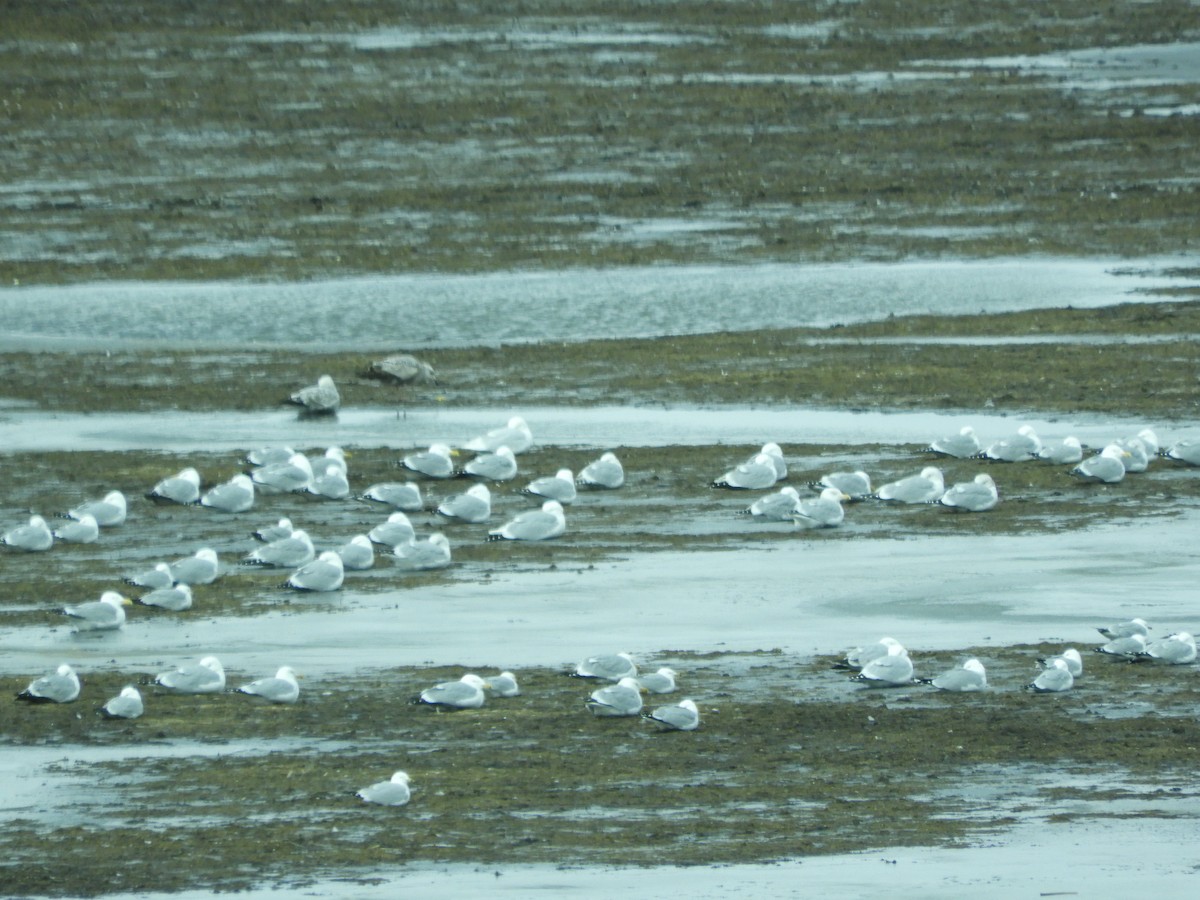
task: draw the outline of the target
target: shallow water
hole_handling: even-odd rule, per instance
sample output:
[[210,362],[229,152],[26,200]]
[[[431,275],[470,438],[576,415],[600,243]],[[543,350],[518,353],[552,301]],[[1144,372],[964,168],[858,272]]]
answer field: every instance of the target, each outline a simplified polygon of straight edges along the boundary
[[[1145,299],[1148,291],[1194,284],[1194,280],[1161,273],[1182,260],[1109,260],[1024,258],[994,261],[909,262],[896,264],[790,265],[630,268],[599,271],[514,272],[469,276],[412,275],[297,283],[104,283],[54,287],[0,288],[0,349],[160,347],[237,347],[282,345],[315,350],[484,346],[505,343],[631,337],[849,323],[915,313],[967,314],[1069,306],[1087,308]],[[389,309],[390,326],[379,327],[380,309]]]

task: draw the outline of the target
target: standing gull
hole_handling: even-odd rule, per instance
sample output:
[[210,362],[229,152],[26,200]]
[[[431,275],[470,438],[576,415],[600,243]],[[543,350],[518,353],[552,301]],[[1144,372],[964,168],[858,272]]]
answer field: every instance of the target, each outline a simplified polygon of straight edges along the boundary
[[700,722],[699,710],[692,699],[685,699],[677,704],[661,706],[656,708],[644,717],[662,725],[668,730],[691,731],[696,729]]
[[115,490],[107,493],[102,499],[89,501],[69,510],[66,515],[72,519],[81,520],[86,516],[93,517],[99,527],[109,527],[121,525],[125,522],[127,513],[127,503],[124,494],[120,491]]
[[11,547],[29,552],[38,552],[50,549],[54,542],[54,536],[43,517],[39,515],[32,515],[27,524],[14,528],[0,536],[0,543]]
[[114,591],[105,591],[99,600],[87,602],[73,606],[67,606],[62,609],[63,614],[74,619],[76,632],[86,632],[116,630],[123,626],[126,620],[124,607],[132,603],[129,599]]
[[593,691],[586,703],[587,708],[597,717],[629,717],[639,715],[643,706],[641,692],[636,678],[626,677],[621,679],[615,684],[606,686]]
[[605,452],[600,458],[588,464],[581,470],[576,481],[577,485],[590,488],[613,489],[621,487],[625,480],[625,473],[622,464],[613,452]]
[[150,500],[169,502],[185,505],[196,503],[200,498],[200,477],[198,471],[191,466],[180,470],[177,474],[163,479],[156,483],[146,495]]
[[565,531],[566,523],[562,505],[558,501],[548,500],[537,510],[532,510],[521,513],[498,529],[489,532],[488,541],[505,539],[510,540],[539,541],[561,536]]
[[330,375],[323,375],[318,378],[317,383],[303,388],[290,395],[288,402],[301,408],[302,413],[312,415],[331,415],[337,412],[340,405],[340,395]]
[[70,665],[63,662],[55,672],[35,679],[22,691],[16,695],[17,699],[34,703],[65,703],[74,701],[78,698],[81,688],[80,680]]
[[972,481],[957,483],[947,490],[937,502],[944,506],[967,512],[977,512],[990,510],[996,506],[999,500],[997,488],[991,476],[986,473],[979,473]]
[[241,693],[262,697],[270,702],[288,704],[295,703],[298,699],[300,690],[296,675],[292,668],[288,666],[283,666],[278,669],[274,676],[262,678],[240,686],[237,691]]
[[315,592],[330,592],[338,590],[344,582],[344,565],[340,556],[335,551],[324,551],[314,560],[296,570],[285,582],[285,586],[294,589]]
[[491,516],[491,492],[485,484],[475,484],[465,492],[449,496],[438,505],[436,512],[440,515],[450,519],[456,519],[469,523],[481,523]]
[[115,696],[111,698],[101,707],[101,711],[104,716],[110,718],[132,719],[140,717],[143,713],[144,707],[142,696],[135,686],[130,685],[125,687]]
[[470,440],[463,445],[463,449],[475,452],[493,452],[502,446],[507,446],[515,454],[523,453],[533,446],[533,437],[530,429],[523,417],[515,416],[510,418],[505,426],[491,430]]
[[188,694],[219,693],[225,689],[225,673],[220,661],[214,656],[205,656],[198,663],[185,665],[172,670],[158,674],[155,679],[155,683],[177,693]]
[[410,779],[405,771],[396,771],[389,781],[375,783],[356,792],[356,796],[369,803],[391,806],[402,806],[408,803],[411,795],[409,785]]
[[224,512],[237,513],[249,510],[254,505],[255,493],[254,482],[247,475],[239,473],[226,482],[212,488],[201,496],[199,501],[201,505]]

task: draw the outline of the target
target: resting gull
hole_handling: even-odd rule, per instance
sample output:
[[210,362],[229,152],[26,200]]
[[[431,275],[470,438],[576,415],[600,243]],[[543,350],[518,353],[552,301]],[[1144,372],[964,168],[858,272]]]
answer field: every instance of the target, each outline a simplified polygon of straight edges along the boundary
[[66,514],[70,519],[80,520],[87,516],[93,517],[99,527],[109,527],[121,525],[125,522],[127,513],[127,502],[124,494],[118,490],[114,490],[107,493],[102,499],[89,501],[71,509]]
[[577,493],[574,475],[570,468],[560,468],[555,475],[539,477],[528,484],[521,492],[527,494],[555,500],[565,505],[575,501]]
[[739,514],[759,517],[773,521],[791,521],[796,505],[800,500],[799,494],[794,487],[786,486],[777,492],[761,497],[744,510],[740,510]]
[[998,504],[999,496],[994,480],[988,473],[979,473],[972,481],[956,483],[945,492],[937,502],[943,506],[966,512],[978,512],[991,510]]
[[392,806],[402,806],[408,803],[411,797],[409,784],[410,779],[405,771],[397,771],[392,775],[391,780],[375,783],[356,792],[356,796],[369,803]]
[[849,500],[859,500],[871,496],[871,483],[870,476],[864,471],[841,471],[825,474],[819,481],[809,482],[808,486],[819,491],[831,487],[837,489],[846,495]]
[[590,657],[577,664],[573,673],[576,677],[595,678],[616,682],[625,677],[637,677],[637,668],[632,658],[628,653],[621,652],[613,654],[603,654]]
[[292,534],[295,529],[291,520],[285,517],[278,520],[277,524],[262,527],[252,533],[252,537],[261,542],[268,543],[285,538]]
[[485,704],[487,681],[472,673],[464,674],[458,681],[439,683],[421,692],[416,702],[423,703],[447,709],[477,709]]
[[817,498],[800,500],[796,505],[791,517],[796,529],[809,529],[835,527],[844,521],[844,511],[841,502],[850,499],[837,488],[827,487]]
[[987,687],[986,673],[983,664],[976,658],[972,657],[966,660],[958,666],[952,668],[931,679],[921,679],[922,683],[927,683],[941,690],[952,692],[970,692],[982,690]]
[[926,450],[946,456],[963,459],[974,457],[981,451],[981,444],[973,428],[969,425],[962,427],[959,432],[933,441]]
[[80,680],[70,665],[65,663],[59,666],[55,672],[35,679],[22,691],[16,695],[17,699],[35,703],[61,703],[72,702],[78,698],[81,688]]
[[1017,462],[1036,458],[1041,448],[1041,442],[1032,426],[1022,425],[1015,434],[990,445],[979,455],[984,458],[1002,462]]
[[555,538],[565,533],[566,522],[562,505],[558,501],[548,500],[539,509],[527,511],[519,514],[498,529],[489,532],[488,540],[512,540],[537,541]]
[[510,698],[520,695],[520,689],[515,674],[510,671],[504,671],[487,678],[485,689],[490,697]]
[[884,636],[874,643],[855,648],[847,652],[844,659],[835,664],[835,668],[860,669],[874,659],[888,655],[907,655],[907,649],[897,640],[889,636]]
[[1079,463],[1083,458],[1083,449],[1079,439],[1071,435],[1059,440],[1046,441],[1038,452],[1038,458],[1049,463],[1060,465],[1065,465]]
[[268,567],[294,568],[312,561],[316,555],[315,548],[311,539],[304,529],[295,529],[290,535],[259,547],[247,555],[242,561],[242,565],[254,565]]
[[405,512],[398,511],[391,514],[386,521],[377,525],[367,533],[368,538],[374,543],[390,547],[413,540],[415,536],[415,529]]
[[624,677],[616,683],[594,690],[586,702],[587,707],[596,717],[629,717],[638,715],[642,711],[643,703],[641,693],[637,679],[632,677]]
[[1096,629],[1109,640],[1139,634],[1145,636],[1149,635],[1150,627],[1145,620],[1138,617],[1109,626],[1101,626]]
[[184,665],[172,670],[158,674],[155,679],[155,683],[174,692],[186,694],[219,693],[225,689],[225,673],[220,661],[214,656],[205,656],[197,663]]
[[298,699],[300,690],[296,675],[292,668],[288,666],[278,668],[274,676],[265,677],[243,685],[237,688],[237,692],[261,697],[271,702],[288,704],[295,703]]
[[80,632],[109,631],[121,628],[126,620],[125,606],[130,605],[131,600],[114,591],[104,591],[98,601],[92,601],[72,606],[66,606],[61,610],[63,614],[73,619],[75,624],[75,631]]
[[1185,439],[1177,442],[1159,454],[1167,458],[1172,459],[1193,466],[1200,466],[1200,440],[1193,440]]
[[475,452],[493,452],[502,446],[506,446],[515,454],[523,453],[533,446],[533,438],[530,428],[521,416],[512,416],[505,426],[491,430],[466,442],[462,449]]
[[297,569],[285,582],[285,586],[294,589],[315,592],[329,592],[338,590],[344,582],[344,567],[341,557],[335,551],[324,551],[314,560]]
[[408,571],[419,571],[445,568],[451,564],[451,548],[448,540],[443,534],[435,533],[422,540],[413,539],[396,545],[393,549],[393,561],[397,568]]
[[1029,686],[1034,692],[1061,692],[1070,690],[1074,683],[1074,678],[1065,659],[1061,657],[1056,657],[1048,661],[1048,665],[1035,679]]
[[193,604],[193,592],[189,585],[181,582],[175,585],[156,589],[138,598],[137,602],[142,605],[155,607],[175,612],[180,612],[191,608]]
[[117,695],[109,699],[101,708],[102,714],[109,718],[131,719],[140,717],[143,713],[144,707],[142,696],[135,686],[130,685],[124,687]]
[[1140,438],[1134,437],[1113,442],[1127,454],[1121,458],[1122,463],[1126,474],[1137,474],[1147,471],[1152,454],[1148,453],[1146,446]]
[[1131,659],[1146,652],[1147,642],[1145,635],[1135,633],[1127,636],[1115,638],[1095,649],[1099,652],[1108,655],[1112,655]]
[[32,515],[26,524],[12,529],[0,536],[0,543],[18,549],[30,552],[44,551],[50,549],[54,542],[54,536],[44,518],[39,515]]
[[1117,444],[1113,443],[1106,446],[1100,453],[1085,460],[1070,470],[1070,474],[1086,481],[1104,483],[1117,483],[1124,479],[1126,472],[1124,461],[1130,457],[1129,452]]
[[580,472],[576,480],[577,485],[590,488],[613,489],[621,487],[625,480],[625,473],[621,463],[613,452],[605,452],[601,457],[585,466]]
[[712,487],[735,489],[765,489],[773,486],[778,479],[776,466],[771,456],[763,453],[759,453],[742,463],[710,483]]
[[914,667],[906,651],[880,656],[866,663],[857,675],[851,677],[854,680],[862,682],[869,687],[898,687],[914,683]]
[[155,590],[169,588],[175,583],[169,564],[159,561],[153,568],[133,574],[122,579],[128,584]]
[[150,500],[172,502],[185,505],[196,503],[200,498],[200,477],[198,471],[192,467],[188,467],[181,470],[176,474],[163,479],[156,483],[146,495]]
[[328,499],[337,500],[345,499],[350,496],[350,487],[345,471],[332,464],[328,464],[321,474],[314,476],[307,488],[307,492],[316,496]]
[[247,475],[239,473],[227,481],[212,488],[201,496],[199,504],[222,512],[237,513],[249,510],[254,505],[255,493],[254,482]]
[[1147,643],[1144,652],[1144,657],[1172,665],[1185,665],[1194,662],[1197,657],[1197,646],[1193,635],[1185,631],[1181,631]]
[[436,511],[439,515],[469,523],[481,523],[491,516],[491,492],[485,484],[475,484],[465,492],[449,496],[438,505]]
[[665,694],[674,692],[676,688],[676,677],[678,673],[671,668],[663,666],[655,672],[637,676],[636,679],[641,689],[649,693]]
[[518,473],[518,464],[512,450],[506,446],[502,446],[492,453],[482,453],[467,463],[463,468],[460,474],[464,476],[473,476],[492,481],[506,481],[514,479]]
[[315,385],[307,386],[290,395],[288,402],[302,408],[303,413],[315,415],[326,415],[336,413],[340,405],[340,395],[330,375],[321,375]]
[[215,581],[219,574],[219,560],[215,551],[206,547],[198,550],[191,556],[178,559],[170,564],[170,571],[174,581],[185,583],[191,586],[209,584]]
[[406,455],[401,462],[401,466],[430,478],[443,479],[452,477],[455,473],[451,449],[448,445],[441,443],[433,443],[427,450]]
[[76,520],[71,520],[53,531],[53,535],[55,539],[68,543],[93,543],[99,538],[99,526],[94,516],[87,514]]
[[407,481],[405,482],[391,482],[379,483],[372,485],[361,495],[360,499],[386,504],[407,512],[420,512],[423,508],[423,501],[420,486],[415,482]]
[[906,477],[880,486],[873,496],[877,499],[907,504],[918,504],[931,502],[938,499],[945,491],[945,487],[942,472],[938,467],[927,466],[919,474]]
[[1038,660],[1039,665],[1045,668],[1053,666],[1055,659],[1061,659],[1066,665],[1068,670],[1074,678],[1079,678],[1083,672],[1083,663],[1081,653],[1075,648],[1067,648],[1055,657],[1043,658]]
[[698,707],[691,699],[684,699],[678,704],[659,706],[644,717],[659,723],[669,730],[690,731],[695,730],[700,722]]
[[343,563],[344,570],[351,570],[360,571],[372,568],[375,560],[374,546],[368,537],[364,534],[355,536],[336,550]]
[[250,476],[256,487],[266,494],[301,492],[307,491],[313,479],[313,471],[311,463],[303,453],[295,453],[286,462],[269,464],[251,471]]

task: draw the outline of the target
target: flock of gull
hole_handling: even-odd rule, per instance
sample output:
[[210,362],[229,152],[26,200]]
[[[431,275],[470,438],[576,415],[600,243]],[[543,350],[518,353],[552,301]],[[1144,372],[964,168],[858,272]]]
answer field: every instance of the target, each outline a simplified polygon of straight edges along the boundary
[[[407,513],[426,509],[420,481],[469,477],[471,486],[438,502],[435,512],[446,520],[482,524],[493,515],[488,482],[508,482],[518,476],[517,455],[535,446],[531,429],[520,416],[455,448],[440,442],[400,460],[410,479],[375,484],[353,495],[345,452],[336,446],[314,458],[285,447],[262,448],[247,455],[250,470],[203,491],[198,470],[189,467],[156,483],[145,495],[155,502],[202,506],[228,513],[248,512],[260,495],[304,493],[334,500],[356,497],[393,510],[385,520],[335,549],[318,552],[310,536],[286,517],[253,533],[261,544],[240,561],[241,565],[291,570],[285,586],[304,591],[336,591],[343,585],[346,571],[372,568],[377,546],[390,550],[394,564],[404,570],[437,569],[451,564],[450,543],[441,532],[419,538]],[[790,485],[755,499],[743,513],[792,524],[798,529],[835,527],[844,520],[843,503],[870,500],[899,504],[936,504],[966,512],[984,512],[1000,502],[995,482],[989,473],[946,487],[940,468],[932,466],[873,489],[870,476],[864,471],[831,472],[806,486],[820,493],[804,496]],[[1076,437],[1043,442],[1028,425],[1004,439],[984,447],[971,427],[930,443],[927,451],[950,457],[1012,463],[1034,460],[1069,466],[1071,476],[1113,485],[1130,473],[1144,472],[1156,455],[1200,466],[1200,442],[1182,441],[1162,451],[1152,430],[1112,442],[1089,457]],[[690,698],[643,713],[643,693],[666,694],[676,690],[677,673],[666,667],[640,676],[630,655],[622,653],[593,657],[580,663],[571,674],[607,682],[589,695],[585,706],[596,717],[644,716],[668,730],[691,731],[700,725],[699,709]],[[575,501],[578,490],[612,490],[624,485],[625,471],[615,454],[607,451],[576,474],[565,468],[531,481],[521,492],[541,502],[486,533],[488,540],[540,541],[556,538],[566,532],[565,506]],[[975,657],[931,679],[916,679],[909,652],[895,639],[886,638],[850,652],[839,666],[857,671],[853,678],[870,686],[896,686],[921,682],[946,691],[967,692],[987,688],[985,668]],[[116,490],[66,511],[61,525],[54,529],[38,514],[0,536],[1,544],[30,553],[50,550],[56,542],[89,543],[98,540],[102,530],[124,524],[128,510],[125,495]],[[213,583],[223,572],[216,552],[205,546],[189,556],[130,574],[125,581],[141,590],[138,604],[178,613],[193,606],[195,587]],[[1147,623],[1137,618],[1102,631],[1110,641],[1097,649],[1109,655],[1180,665],[1196,660],[1195,639],[1185,631],[1150,641]],[[485,677],[473,673],[423,690],[416,702],[449,709],[479,709],[489,697],[515,697],[521,692],[512,671]],[[767,442],[761,450],[712,481],[712,487],[743,491],[769,490],[789,474],[780,445]],[[226,692],[225,672],[217,657],[210,656],[155,675],[150,684],[162,691],[191,694]],[[79,632],[103,632],[123,627],[130,598],[108,589],[98,600],[62,608]],[[32,702],[72,703],[82,692],[79,677],[67,663],[33,681],[17,697]],[[1082,674],[1082,657],[1073,647],[1048,660],[1029,688],[1041,692],[1065,692]],[[269,676],[240,685],[235,691],[277,703],[295,703],[301,694],[295,671],[285,665]],[[333,381],[326,377],[290,398],[314,415],[335,412],[340,401]],[[409,775],[399,770],[391,779],[363,789],[358,796],[369,802],[400,806],[410,798]],[[128,685],[100,707],[105,716],[129,719],[144,714],[144,698],[136,685]],[[460,468],[453,458],[465,450],[475,455]]]

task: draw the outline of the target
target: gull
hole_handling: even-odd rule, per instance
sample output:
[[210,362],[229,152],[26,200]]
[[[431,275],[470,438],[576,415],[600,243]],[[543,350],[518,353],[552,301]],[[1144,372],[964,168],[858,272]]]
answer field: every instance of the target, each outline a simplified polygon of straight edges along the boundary
[[451,448],[447,445],[442,443],[434,443],[425,451],[413,453],[402,458],[401,465],[410,470],[430,478],[442,479],[451,477],[455,474]]
[[1069,474],[1076,476],[1085,481],[1108,483],[1119,483],[1124,477],[1126,472],[1124,461],[1130,457],[1130,452],[1114,443],[1108,445],[1097,455],[1085,460],[1070,470]]
[[520,695],[520,689],[515,675],[510,671],[504,671],[496,675],[490,676],[486,681],[486,690],[490,697],[510,698]]
[[448,540],[443,534],[435,533],[423,540],[412,540],[396,545],[393,549],[394,563],[400,570],[413,571],[431,570],[448,567],[451,562],[451,548]]
[[191,608],[193,604],[193,595],[191,587],[185,583],[179,583],[174,585],[153,590],[137,599],[138,604],[160,608],[175,612],[180,612]]
[[70,665],[63,662],[55,672],[35,679],[22,691],[16,695],[17,699],[34,703],[61,703],[72,702],[78,698],[81,687],[80,680]]
[[410,779],[405,771],[397,771],[392,775],[391,780],[375,783],[356,792],[356,796],[369,803],[392,806],[402,806],[408,803],[411,795],[409,785]]
[[593,488],[614,489],[621,487],[626,479],[622,464],[613,452],[605,452],[601,457],[585,466],[580,472],[576,480],[577,485]]
[[290,395],[288,402],[302,408],[302,413],[313,415],[330,415],[336,413],[340,405],[340,396],[332,378],[328,375],[321,375],[315,385],[307,386]]
[[249,452],[245,458],[246,462],[253,466],[258,467],[285,462],[296,452],[290,446],[261,447]]
[[923,683],[927,683],[941,690],[953,692],[972,692],[984,689],[987,685],[985,668],[977,658],[972,657],[966,660],[958,666],[952,668],[931,679],[919,679]]
[[1079,439],[1071,435],[1060,440],[1045,442],[1037,454],[1039,459],[1054,464],[1064,465],[1079,463],[1083,458],[1083,449]]
[[1139,634],[1146,637],[1149,633],[1150,627],[1144,619],[1137,617],[1136,618],[1109,626],[1098,627],[1097,630],[1105,637],[1110,640]]
[[535,541],[550,539],[560,536],[565,532],[566,523],[562,505],[558,501],[546,500],[539,509],[527,511],[519,514],[498,529],[489,532],[488,541],[501,540],[501,539]]
[[841,502],[850,498],[837,488],[827,487],[817,498],[798,501],[791,517],[796,529],[806,529],[835,527],[844,521],[844,512]]
[[248,510],[253,506],[255,495],[254,482],[246,474],[237,474],[228,481],[214,487],[202,495],[199,502],[203,506],[230,513],[240,513]]
[[296,675],[292,668],[288,666],[283,666],[278,669],[274,676],[262,678],[243,685],[237,688],[237,692],[262,697],[270,702],[288,704],[295,703],[299,696],[299,686]]
[[860,669],[874,659],[888,655],[907,655],[907,650],[900,642],[890,636],[880,637],[876,643],[855,648],[847,652],[843,660],[835,664],[835,668]]
[[54,540],[54,535],[41,515],[32,515],[26,524],[12,529],[0,536],[0,543],[18,549],[30,552],[46,551],[52,547]]
[[155,679],[155,684],[178,693],[185,694],[219,693],[225,689],[225,673],[220,661],[214,656],[205,656],[198,663],[184,665],[172,670],[158,674]]
[[485,484],[475,484],[465,492],[449,496],[438,505],[436,511],[441,516],[470,523],[482,523],[491,515],[491,492]]
[[94,543],[99,537],[99,527],[95,517],[86,513],[81,519],[69,521],[53,531],[53,535],[56,539],[69,543]]
[[937,502],[944,506],[967,512],[977,512],[990,510],[998,504],[999,498],[997,488],[991,476],[986,473],[979,473],[972,481],[957,483],[947,490]]
[[470,440],[463,445],[463,449],[475,452],[493,452],[502,446],[507,446],[515,454],[527,451],[533,444],[532,433],[525,420],[518,415],[510,418],[505,426],[491,430]]
[[945,492],[943,476],[939,467],[927,466],[919,474],[906,477],[879,487],[873,496],[878,499],[908,504],[928,503],[937,499]]
[[389,516],[387,520],[371,529],[367,534],[368,538],[374,543],[390,547],[413,540],[415,536],[415,530],[408,517],[404,512],[397,511]]
[[123,579],[128,584],[155,590],[169,588],[175,583],[169,564],[160,561],[151,569],[136,573]]
[[165,478],[159,481],[147,492],[146,497],[150,500],[172,502],[185,505],[196,503],[200,497],[200,477],[198,471],[192,467],[188,467],[181,470],[176,474]]
[[449,709],[474,709],[482,707],[485,703],[487,682],[473,673],[467,673],[458,681],[439,683],[421,692],[416,702]]
[[757,500],[744,510],[740,510],[738,514],[755,516],[774,521],[791,521],[796,506],[800,499],[799,495],[795,488],[790,486],[785,486],[777,492],[765,496]]
[[285,538],[292,534],[295,529],[291,520],[285,517],[278,520],[277,524],[263,527],[253,532],[252,537],[261,542],[268,543]]
[[643,703],[637,679],[632,677],[621,678],[616,684],[606,686],[593,691],[586,703],[587,708],[597,717],[628,717],[637,715],[642,711]]
[[102,499],[89,501],[69,510],[66,515],[71,519],[80,520],[89,515],[93,517],[99,527],[108,527],[121,525],[126,521],[127,503],[124,495],[121,491],[115,490],[107,493]]
[[598,655],[590,657],[577,664],[573,674],[578,677],[595,678],[616,682],[625,677],[637,677],[637,671],[636,664],[628,653],[622,653]]
[[502,446],[492,453],[486,453],[478,455],[464,466],[460,474],[464,476],[473,476],[493,481],[507,481],[515,478],[518,472],[518,465],[513,451],[508,446]]
[[170,571],[174,581],[184,583],[191,586],[209,584],[216,580],[219,574],[219,560],[215,551],[207,547],[196,551],[194,555],[176,560],[170,564]]
[[651,693],[663,694],[675,692],[676,687],[676,677],[678,673],[674,670],[665,666],[659,668],[656,672],[638,676],[636,680],[642,690]]
[[1127,636],[1115,638],[1095,649],[1101,653],[1128,658],[1134,658],[1146,651],[1147,643],[1145,635],[1135,633]]
[[361,495],[359,499],[383,503],[407,512],[417,512],[423,510],[423,502],[420,487],[415,481],[378,483],[371,486]]
[[329,466],[333,466],[344,475],[348,474],[348,466],[346,460],[348,455],[344,449],[338,446],[327,447],[322,456],[308,457],[312,471],[325,471]]
[[142,696],[135,686],[130,685],[124,687],[117,695],[109,699],[100,709],[104,717],[129,719],[138,718],[143,714],[144,708]]
[[913,673],[915,669],[906,651],[880,656],[866,663],[857,675],[852,676],[852,680],[860,681],[871,687],[896,687],[914,683]]
[[303,453],[294,453],[286,462],[270,464],[250,471],[250,478],[263,493],[274,494],[306,491],[313,480],[313,469],[308,459]]
[[306,489],[308,493],[328,499],[339,500],[349,497],[350,493],[350,488],[345,471],[332,464],[327,464],[323,473],[314,477]]
[[[1158,438],[1155,432],[1149,428],[1144,428],[1133,436],[1141,441],[1149,457],[1153,457],[1159,455],[1160,451],[1160,446]],[[1130,441],[1130,438],[1125,439]]]
[[373,568],[375,556],[373,544],[364,533],[353,537],[335,551],[342,560],[344,570],[352,570],[359,571]]
[[293,589],[316,592],[329,592],[338,590],[344,582],[344,566],[341,558],[335,551],[324,551],[314,560],[297,569],[285,582],[285,586]]
[[114,591],[105,591],[98,601],[92,601],[72,606],[66,606],[61,610],[63,614],[75,620],[75,632],[84,632],[117,630],[127,621],[124,607],[132,603],[129,599]]
[[973,428],[968,425],[962,427],[959,432],[933,441],[927,449],[927,451],[951,457],[964,459],[976,456],[981,451],[981,444]]
[[1069,690],[1074,685],[1074,677],[1069,669],[1067,661],[1061,657],[1056,657],[1048,661],[1048,665],[1028,687],[1036,692],[1060,692]]
[[1078,650],[1074,648],[1068,648],[1054,657],[1039,659],[1038,662],[1042,667],[1047,668],[1052,667],[1054,659],[1061,659],[1066,665],[1069,671],[1074,678],[1080,677],[1083,672],[1083,666],[1082,657]]
[[712,487],[736,489],[765,489],[773,486],[778,481],[775,464],[771,456],[759,452],[747,461],[742,463],[710,483]]
[[859,500],[871,495],[871,484],[869,475],[864,471],[851,471],[834,472],[826,474],[818,482],[809,482],[808,487],[820,490],[831,487],[837,489],[847,496],[848,500]]
[[1160,454],[1167,458],[1195,466],[1200,466],[1200,441],[1186,439],[1177,442]]
[[1125,451],[1127,455],[1121,458],[1126,474],[1135,474],[1145,472],[1148,468],[1150,456],[1146,446],[1140,438],[1134,437],[1114,442],[1119,448]]
[[781,448],[776,442],[768,442],[762,446],[759,452],[769,457],[774,465],[776,474],[776,481],[781,480],[787,477],[788,471],[785,459]]
[[690,731],[694,730],[698,727],[700,720],[699,712],[695,703],[690,699],[685,699],[677,704],[661,706],[654,709],[644,717],[659,723],[669,730]]
[[572,502],[576,499],[577,493],[574,475],[570,468],[561,468],[552,476],[545,476],[535,479],[526,486],[520,493],[556,500],[564,505]]
[[314,544],[304,529],[295,529],[290,535],[262,546],[253,551],[242,560],[242,565],[254,565],[268,567],[294,568],[312,561],[316,555]]
[[1042,445],[1033,428],[1028,425],[1023,425],[1018,430],[1016,434],[992,444],[982,452],[980,457],[1003,462],[1016,462],[1035,458],[1038,454]]
[[1197,657],[1197,647],[1193,635],[1187,632],[1177,632],[1160,639],[1146,643],[1144,657],[1173,665],[1180,665],[1189,664],[1195,661]]

